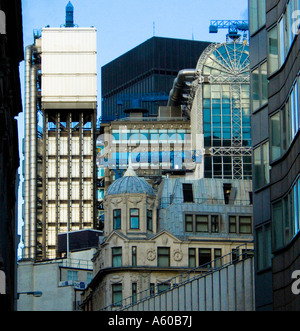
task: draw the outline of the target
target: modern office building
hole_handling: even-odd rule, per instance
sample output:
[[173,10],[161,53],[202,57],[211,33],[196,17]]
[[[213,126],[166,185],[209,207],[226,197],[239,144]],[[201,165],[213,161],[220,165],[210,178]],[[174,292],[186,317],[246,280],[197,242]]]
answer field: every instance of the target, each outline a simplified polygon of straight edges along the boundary
[[293,293],[294,271],[299,270],[299,145],[299,72],[300,68],[299,53],[299,22],[297,13],[300,9],[300,4],[299,0],[265,1],[249,0],[250,29],[251,29],[250,49],[252,89],[252,131],[254,155],[253,165],[254,169],[254,212],[253,216],[255,232],[256,270],[256,310],[299,310],[300,304],[299,296]]
[[95,145],[96,110],[97,106],[96,28],[82,28],[75,26],[72,14],[73,8],[70,2],[67,6],[66,24],[59,28],[53,28],[47,27],[36,33],[34,43],[26,48],[25,134],[24,145],[24,175],[23,194],[25,203],[23,212],[24,218],[23,241],[24,239],[23,259],[41,260],[58,258],[57,243],[58,234],[68,232],[94,228],[95,191],[94,187],[96,150]]
[[19,161],[19,155],[17,123],[16,118],[22,109],[21,93],[19,71],[19,64],[24,58],[23,50],[22,19],[21,1],[17,0],[12,1],[2,0],[0,2],[0,119],[0,299],[1,311],[10,311],[15,309],[16,292],[16,263],[17,247],[19,243],[19,239],[17,235],[17,219],[18,209],[17,202],[19,179],[18,173]]
[[211,44],[202,54],[196,66],[195,78],[192,84],[189,110],[191,122],[192,146],[195,151],[205,150],[204,165],[199,176],[207,178],[234,179],[251,179],[252,173],[252,162],[250,114],[250,84],[249,47],[246,40],[242,43],[239,39],[234,39],[222,44]]
[[143,43],[102,67],[102,122],[108,122],[116,119],[125,117],[124,110],[133,107],[141,107],[150,110],[146,116],[157,115],[159,106],[166,106],[173,83],[179,71],[184,68],[195,68],[198,59],[202,52],[211,43],[207,42],[157,37],[152,37]]

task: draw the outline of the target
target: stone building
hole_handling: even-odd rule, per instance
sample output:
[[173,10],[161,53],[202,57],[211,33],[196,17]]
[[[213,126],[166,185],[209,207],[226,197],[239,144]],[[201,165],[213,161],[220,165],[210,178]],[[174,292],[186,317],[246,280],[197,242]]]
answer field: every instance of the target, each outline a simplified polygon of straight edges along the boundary
[[[252,226],[251,185],[250,181],[232,180],[224,191],[223,180],[207,179],[164,178],[157,192],[142,178],[137,176],[131,164],[123,177],[115,181],[108,189],[104,198],[104,237],[100,242],[98,250],[93,259],[94,265],[94,278],[84,293],[82,299],[83,310],[112,310],[169,289],[177,284],[180,279],[175,277],[200,266],[205,270],[218,267],[229,259],[236,259],[241,253],[238,247],[252,241]],[[205,192],[207,199],[200,198]],[[194,191],[186,192],[192,188]]]

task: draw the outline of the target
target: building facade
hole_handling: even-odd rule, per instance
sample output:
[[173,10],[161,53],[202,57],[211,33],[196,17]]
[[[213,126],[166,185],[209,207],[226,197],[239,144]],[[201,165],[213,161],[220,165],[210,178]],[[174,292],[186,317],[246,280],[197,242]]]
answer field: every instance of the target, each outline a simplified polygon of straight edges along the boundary
[[[81,294],[91,280],[93,275],[93,265],[91,260],[96,251],[97,244],[98,240],[93,240],[94,242],[86,240],[86,236],[85,231],[73,232],[73,236],[81,237],[81,240],[70,238],[72,248],[68,259],[58,259],[40,262],[35,262],[32,260],[24,260],[19,263],[18,270],[18,292],[17,311],[77,311],[81,310],[80,306]],[[81,242],[81,245],[77,244]]]
[[138,106],[149,110],[148,116],[158,116],[158,106],[166,106],[173,83],[179,71],[184,68],[195,68],[198,59],[202,52],[210,44],[207,42],[157,37],[152,37],[143,43],[102,67],[102,122],[108,122],[126,116],[124,110],[129,108]]
[[251,179],[252,173],[251,127],[250,118],[250,81],[249,48],[246,40],[242,43],[238,38],[222,44],[212,44],[203,52],[198,61],[196,68],[195,76],[190,93],[190,104],[189,108],[190,114],[193,150],[197,151],[203,149],[205,150],[204,161],[204,167],[202,167],[202,176],[206,178],[235,179]]
[[299,258],[299,172],[299,74],[299,23],[297,14],[300,9],[300,2],[296,0],[282,1],[254,1],[249,1],[249,10],[251,33],[250,48],[252,89],[252,129],[254,156],[254,216],[256,259],[256,304],[257,310],[299,310],[299,297],[292,292],[293,272],[298,269],[297,259]]
[[[95,142],[96,113],[97,103],[96,28],[82,28],[76,27],[68,21],[63,28],[51,28],[47,27],[35,34],[35,43],[26,48],[25,134],[24,145],[24,176],[23,191],[24,201],[23,258],[37,260],[54,259],[58,257],[57,246],[58,233],[94,228],[95,191],[94,187],[96,170],[94,166],[96,153]],[[72,9],[70,3],[67,7],[67,13]]]
[[17,202],[19,179],[18,173],[19,159],[17,120],[15,119],[22,110],[21,93],[19,71],[19,63],[24,59],[23,48],[22,23],[21,2],[17,0],[13,1],[1,0],[0,3],[0,290],[1,298],[5,300],[2,310],[14,310],[16,297],[16,263],[17,247],[19,240],[17,233]]
[[[169,289],[180,280],[175,277],[202,265],[204,270],[220,267],[224,263],[229,263],[228,259],[234,259],[243,253],[239,248],[242,244],[250,243],[248,248],[252,249],[252,206],[248,194],[252,189],[251,181],[245,181],[237,180],[232,182],[232,190],[236,192],[229,199],[223,189],[223,180],[202,179],[196,180],[185,180],[181,178],[167,178],[161,183],[157,195],[149,184],[144,179],[137,176],[133,169],[130,165],[123,177],[116,180],[108,189],[104,199],[104,237],[94,257],[94,276],[93,280],[83,295],[83,310],[112,310],[117,309],[126,304]],[[192,193],[187,191],[187,186],[192,186]],[[211,195],[207,199],[207,191]]]

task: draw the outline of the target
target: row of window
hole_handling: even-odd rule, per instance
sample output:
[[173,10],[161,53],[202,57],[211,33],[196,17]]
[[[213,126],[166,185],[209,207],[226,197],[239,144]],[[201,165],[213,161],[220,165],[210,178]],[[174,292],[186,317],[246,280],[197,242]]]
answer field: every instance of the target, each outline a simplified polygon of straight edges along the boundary
[[[131,208],[129,212],[129,223],[130,229],[140,229],[140,210],[136,208]],[[117,209],[113,210],[113,229],[116,230],[120,230],[122,226],[122,213],[121,209]],[[153,231],[153,214],[152,210],[147,209],[147,230],[152,231]]]
[[[170,248],[168,247],[158,247],[157,250],[157,266],[160,267],[170,267]],[[115,247],[113,248],[112,249],[112,267],[122,267],[123,263],[122,262],[122,247]],[[136,246],[132,246],[131,251],[131,266],[136,268],[137,264],[137,248]]]
[[[79,281],[78,275],[78,271],[68,270],[67,273],[67,280],[70,281]],[[93,278],[93,273],[91,272],[87,272],[86,277],[87,275],[86,282],[88,284],[89,284]]]
[[[116,284],[112,284],[112,304],[115,308],[116,307],[122,306],[123,295],[122,291],[123,287],[122,283],[118,283]],[[158,283],[156,286],[154,283],[150,283],[149,291],[150,292],[146,295],[152,297],[156,294],[169,290],[171,288],[171,284],[168,282],[164,282],[166,283]],[[138,283],[134,282],[131,285],[131,303],[134,304],[137,302],[137,284]]]
[[[185,214],[185,232],[190,233],[220,233],[220,215],[193,215]],[[252,234],[252,216],[242,216],[232,215],[228,217],[229,223],[229,233],[242,234]]]
[[[194,248],[189,248],[188,255],[189,268],[195,268],[198,266],[205,268],[218,268],[222,266],[222,249]],[[122,283],[112,284],[112,306],[121,306],[123,297],[122,293],[123,287]],[[153,296],[157,293],[163,292],[168,290],[172,287],[170,282],[165,282],[163,283],[158,283],[156,286],[154,283],[150,283],[149,292],[149,297]],[[253,255],[253,250],[242,250],[242,252],[238,249],[232,249],[231,256],[231,260],[234,264],[239,261],[241,256],[242,259],[248,255]],[[170,257],[170,249],[167,247],[158,247],[158,257],[162,259],[161,264],[166,264],[165,266],[170,266],[166,263],[169,263]],[[136,303],[138,294],[137,289],[137,283],[133,281],[131,288],[131,297],[132,303]],[[177,284],[172,284],[173,288]],[[136,247],[132,247],[132,249],[136,249]]]
[[279,69],[283,64],[288,54],[292,44],[297,34],[299,28],[298,25],[298,10],[300,10],[300,0],[289,0],[286,7],[284,12],[277,23],[273,28],[268,31],[268,74],[270,75]]
[[282,109],[270,118],[270,124],[271,130],[270,134],[271,138],[271,162],[281,157],[288,149],[291,143],[295,137],[299,129],[300,125],[299,115],[300,107],[300,76],[298,76],[294,84],[286,102]]
[[300,180],[299,177],[295,184],[284,198],[277,202],[272,205],[273,235],[273,250],[279,249],[287,245],[294,237],[300,230],[300,226],[299,222],[300,218]]
[[[221,262],[222,250],[216,248],[212,249],[208,248],[189,248],[188,253],[188,268],[195,268],[198,266],[209,267],[207,268],[216,267],[220,267],[222,263]],[[163,268],[171,266],[170,247],[157,247],[157,267],[163,267]],[[122,259],[122,247],[112,247],[112,267],[116,268],[123,266]],[[136,268],[137,264],[137,247],[132,245],[131,250],[131,266]],[[234,249],[232,252],[232,262],[239,258],[239,251]],[[214,265],[212,265],[212,261],[214,261]]]

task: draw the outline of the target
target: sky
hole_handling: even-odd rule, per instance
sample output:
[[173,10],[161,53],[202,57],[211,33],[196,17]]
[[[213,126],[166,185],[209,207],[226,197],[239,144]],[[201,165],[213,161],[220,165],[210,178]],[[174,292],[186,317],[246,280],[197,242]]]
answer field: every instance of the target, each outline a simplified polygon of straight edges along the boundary
[[[227,30],[222,30],[217,34],[209,34],[210,20],[248,20],[248,0],[147,0],[71,0],[74,7],[74,22],[81,27],[87,27],[94,26],[97,30],[98,103],[98,115],[101,107],[101,67],[145,41],[153,36],[162,37],[217,42],[225,42]],[[65,10],[68,0],[22,0],[24,48],[33,43],[33,30],[38,30],[46,26],[57,27],[65,23]],[[20,155],[20,164],[22,164],[22,140],[24,136],[24,107],[18,118]],[[23,104],[24,106],[24,60],[20,66],[20,74]],[[20,188],[19,197],[19,234],[22,224],[22,191]],[[19,174],[22,182],[22,171],[20,167]]]

